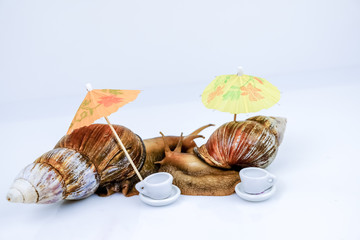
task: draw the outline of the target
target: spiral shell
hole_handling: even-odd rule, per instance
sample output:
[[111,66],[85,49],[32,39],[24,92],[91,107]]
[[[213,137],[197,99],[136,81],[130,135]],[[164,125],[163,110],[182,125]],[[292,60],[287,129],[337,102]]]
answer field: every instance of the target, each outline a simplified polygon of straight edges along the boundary
[[[99,187],[105,187],[115,181],[119,182],[132,177],[135,173],[123,151],[116,142],[108,125],[101,124],[95,124],[75,130],[69,135],[65,135],[56,145],[54,149],[44,154],[22,170],[16,178],[7,195],[7,199],[12,202],[37,203],[53,203],[63,199],[74,200],[82,199],[87,197],[94,193]],[[138,169],[140,170],[145,160],[145,147],[141,138],[125,127],[117,125],[113,125],[128,152]]]
[[195,153],[203,160],[212,166],[228,169],[235,167],[245,168],[246,167],[260,167],[265,168],[273,161],[276,155],[284,134],[286,123],[286,119],[277,117],[255,116],[244,121],[234,122],[236,121],[229,122],[219,127],[210,137],[206,144],[194,149]]

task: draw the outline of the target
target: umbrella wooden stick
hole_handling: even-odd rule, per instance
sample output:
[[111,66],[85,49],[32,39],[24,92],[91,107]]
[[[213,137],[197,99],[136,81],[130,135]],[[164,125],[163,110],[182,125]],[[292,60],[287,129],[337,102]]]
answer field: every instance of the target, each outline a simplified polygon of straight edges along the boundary
[[140,174],[137,168],[131,158],[122,142],[117,133],[110,122],[108,118],[106,116],[104,117],[106,121],[111,129],[119,145],[120,145],[126,156],[133,168],[137,175],[141,182],[143,179]]
[[[237,74],[238,76],[242,76],[244,74],[243,69],[240,65],[238,68]],[[236,120],[237,114],[234,114],[234,122],[236,122]]]

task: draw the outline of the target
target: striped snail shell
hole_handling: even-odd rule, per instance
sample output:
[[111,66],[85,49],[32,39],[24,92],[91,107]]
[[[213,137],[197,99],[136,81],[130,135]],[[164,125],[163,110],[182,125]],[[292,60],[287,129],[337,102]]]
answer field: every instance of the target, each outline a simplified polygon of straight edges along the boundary
[[232,168],[257,167],[265,168],[274,160],[283,137],[286,125],[286,119],[277,117],[256,116],[248,119],[245,121],[235,121],[229,122],[221,126],[211,135],[206,144],[194,149],[195,153],[203,160],[207,163],[212,166],[228,169]]
[[[8,193],[7,198],[10,202],[39,203],[53,203],[64,199],[73,200],[83,199],[91,195],[100,187],[105,187],[115,181],[122,181],[136,175],[124,153],[116,142],[108,125],[102,124],[94,124],[89,126],[78,129],[69,134],[64,136],[56,145],[54,149],[44,154],[22,170],[14,181]],[[120,138],[121,138],[128,152],[138,169],[142,167],[146,157],[145,147],[141,138],[125,127],[117,125],[113,125]]]

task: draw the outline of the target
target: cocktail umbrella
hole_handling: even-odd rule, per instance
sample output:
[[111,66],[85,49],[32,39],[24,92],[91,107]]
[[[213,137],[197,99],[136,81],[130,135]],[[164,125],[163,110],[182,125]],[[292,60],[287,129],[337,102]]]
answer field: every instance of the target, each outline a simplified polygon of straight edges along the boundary
[[111,129],[118,143],[124,152],[126,156],[140,180],[142,181],[143,179],[140,174],[127,151],[121,140],[113,127],[108,118],[109,115],[117,111],[119,108],[132,101],[135,100],[140,92],[139,90],[124,90],[102,89],[97,89],[93,90],[90,84],[86,85],[88,92],[86,96],[75,115],[75,116],[68,130],[67,134],[69,134],[74,130],[91,124],[98,119],[104,117],[106,121]]
[[280,100],[280,91],[268,81],[262,78],[248,75],[244,75],[241,67],[239,66],[237,74],[229,75],[222,75],[215,78],[204,90],[202,96],[202,102],[207,108],[214,109],[224,112],[228,112],[234,114],[234,121],[236,121],[236,114],[245,113],[256,112],[260,110],[269,108]]

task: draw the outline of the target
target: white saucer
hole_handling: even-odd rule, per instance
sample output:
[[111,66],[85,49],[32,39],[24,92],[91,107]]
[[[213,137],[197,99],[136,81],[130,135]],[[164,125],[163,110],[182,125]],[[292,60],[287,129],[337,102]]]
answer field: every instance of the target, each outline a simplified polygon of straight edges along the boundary
[[144,195],[140,193],[139,196],[140,196],[140,200],[149,205],[154,206],[162,206],[170,204],[176,201],[180,195],[181,191],[180,190],[177,186],[173,185],[172,186],[172,192],[170,196],[168,198],[159,200],[153,199]]
[[236,185],[235,190],[236,194],[241,198],[248,201],[254,201],[254,202],[267,200],[268,199],[276,192],[276,187],[275,185],[272,187],[266,190],[262,193],[258,194],[251,194],[244,192],[241,182],[240,183]]

